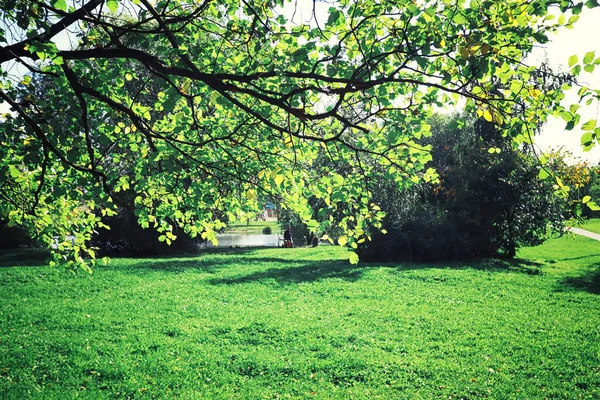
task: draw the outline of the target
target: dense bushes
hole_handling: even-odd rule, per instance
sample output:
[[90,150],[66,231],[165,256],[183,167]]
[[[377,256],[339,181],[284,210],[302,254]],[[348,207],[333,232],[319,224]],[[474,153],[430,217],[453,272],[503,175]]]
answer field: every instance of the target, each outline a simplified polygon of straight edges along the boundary
[[25,229],[18,227],[13,227],[9,226],[7,221],[0,219],[0,249],[10,249],[19,247],[24,246],[31,246],[34,242],[29,236],[27,231]]
[[178,238],[169,245],[158,240],[160,234],[154,228],[144,229],[138,224],[137,219],[134,213],[122,208],[116,216],[103,218],[103,222],[112,228],[108,230],[100,228],[92,240],[91,246],[97,247],[100,254],[114,256],[152,256],[183,253],[196,251],[202,240],[199,238],[192,238],[183,232],[174,225],[174,233]]
[[426,141],[432,145],[433,165],[441,176],[438,184],[421,183],[406,191],[401,191],[391,184],[382,179],[374,192],[375,200],[388,214],[383,224],[388,234],[374,233],[371,241],[359,246],[359,254],[363,260],[398,260],[431,261],[465,259],[494,256],[501,252],[510,257],[514,256],[517,248],[524,245],[536,245],[544,240],[548,227],[560,230],[567,211],[565,201],[554,195],[552,179],[538,180],[539,164],[526,148],[514,149],[510,141],[500,136],[490,123],[462,118],[438,117],[432,123],[433,136]]

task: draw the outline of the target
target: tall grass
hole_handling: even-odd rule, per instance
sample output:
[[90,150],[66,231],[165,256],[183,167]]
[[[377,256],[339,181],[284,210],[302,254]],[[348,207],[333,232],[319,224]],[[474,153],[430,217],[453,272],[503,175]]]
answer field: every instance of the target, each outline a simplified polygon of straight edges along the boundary
[[554,238],[541,247],[522,250],[515,262],[493,260],[466,264],[348,265],[343,250],[332,247],[317,248],[207,251],[196,257],[161,259],[115,259],[110,266],[97,269],[93,275],[75,275],[20,256],[3,255],[0,265],[0,398],[66,399],[71,398],[211,398],[428,399],[493,398],[497,399],[600,398],[600,244],[586,238]]

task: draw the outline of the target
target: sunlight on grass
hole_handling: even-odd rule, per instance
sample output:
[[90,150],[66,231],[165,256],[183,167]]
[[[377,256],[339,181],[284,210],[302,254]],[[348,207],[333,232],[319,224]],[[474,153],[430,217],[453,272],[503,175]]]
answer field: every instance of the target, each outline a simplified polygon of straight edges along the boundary
[[244,398],[384,398],[430,399],[453,398],[600,398],[600,315],[598,242],[573,236],[549,241],[541,247],[521,250],[516,261],[491,260],[468,264],[436,265],[412,264],[391,265],[347,264],[345,251],[334,246],[317,248],[212,250],[195,257],[155,259],[115,259],[110,266],[97,269],[92,276],[76,276],[56,268],[36,266],[7,267],[0,268],[0,352],[0,398]]
[[600,218],[595,218],[587,221],[581,228],[592,232],[599,233],[600,235]]

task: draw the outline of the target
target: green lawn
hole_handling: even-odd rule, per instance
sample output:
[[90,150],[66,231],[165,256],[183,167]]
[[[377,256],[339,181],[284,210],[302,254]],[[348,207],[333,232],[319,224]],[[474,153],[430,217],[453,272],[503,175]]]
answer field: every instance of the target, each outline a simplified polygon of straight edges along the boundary
[[600,234],[600,218],[589,219],[584,225],[581,226],[582,230],[583,229],[591,231]]
[[276,234],[280,233],[281,229],[277,221],[250,221],[249,223],[245,222],[232,225],[229,228],[225,233],[248,234],[262,234],[263,229],[267,227],[271,228],[272,234]]
[[92,276],[74,275],[61,269],[39,266],[39,257],[30,261],[12,254],[0,259],[0,399],[140,398],[225,399],[235,398],[398,399],[600,399],[600,243],[581,237],[566,237],[520,252],[518,262],[491,261],[448,265],[348,265],[341,250],[332,246],[315,248],[210,251],[193,258],[159,259],[117,259],[108,267],[99,267]]

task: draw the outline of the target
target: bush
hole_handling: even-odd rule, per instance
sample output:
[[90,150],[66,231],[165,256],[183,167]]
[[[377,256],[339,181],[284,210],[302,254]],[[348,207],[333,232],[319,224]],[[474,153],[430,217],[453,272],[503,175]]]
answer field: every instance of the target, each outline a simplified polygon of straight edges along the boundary
[[27,246],[28,247],[33,245],[34,243],[25,229],[20,227],[13,227],[9,226],[8,222],[0,219],[0,249],[10,249]]
[[144,229],[138,224],[137,218],[133,212],[122,208],[116,216],[103,218],[103,222],[111,228],[110,230],[103,229],[99,229],[92,239],[91,246],[97,247],[100,255],[105,256],[153,256],[179,254],[193,252],[197,251],[199,245],[203,240],[199,238],[192,238],[180,229],[175,226],[173,232],[178,238],[169,245],[157,239],[160,235],[154,228]]
[[566,201],[555,196],[551,178],[544,181],[538,180],[539,164],[524,148],[514,149],[509,139],[501,137],[492,125],[483,121],[475,121],[464,117],[449,119],[438,118],[432,121],[432,136],[427,142],[432,146],[433,166],[441,176],[439,184],[421,183],[403,191],[382,178],[374,192],[375,201],[387,213],[383,225],[388,234],[373,233],[371,241],[361,245],[358,250],[361,259],[383,261],[404,260],[419,261],[466,260],[475,258],[496,256],[500,252],[512,258],[520,246],[538,245],[545,240],[548,226],[560,231],[567,212]]
[[269,226],[262,228],[262,234],[268,235],[272,234],[272,230],[271,227],[267,227]]

